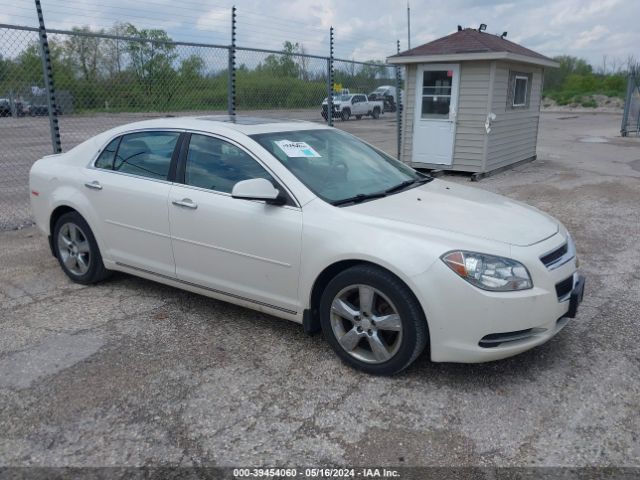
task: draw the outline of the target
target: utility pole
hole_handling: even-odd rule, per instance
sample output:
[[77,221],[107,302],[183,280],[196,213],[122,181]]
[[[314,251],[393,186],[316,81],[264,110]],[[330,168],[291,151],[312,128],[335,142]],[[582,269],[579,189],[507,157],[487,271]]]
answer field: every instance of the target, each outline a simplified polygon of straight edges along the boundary
[[407,49],[409,49],[411,48],[410,37],[410,6],[408,1],[407,4]]

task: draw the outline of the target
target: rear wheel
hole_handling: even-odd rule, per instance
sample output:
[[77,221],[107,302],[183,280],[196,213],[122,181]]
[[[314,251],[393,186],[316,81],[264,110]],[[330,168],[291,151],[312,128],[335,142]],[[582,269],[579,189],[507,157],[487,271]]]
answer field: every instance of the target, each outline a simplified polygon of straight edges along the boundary
[[82,216],[76,212],[70,212],[63,215],[56,221],[53,233],[53,244],[55,254],[65,274],[73,281],[82,284],[88,284],[95,283],[107,277],[110,273],[104,266],[95,238],[89,226]]
[[372,117],[375,119],[378,119],[380,115],[380,110],[377,106],[376,109],[375,107],[372,113]]
[[405,284],[392,274],[375,266],[361,265],[349,269],[337,275],[327,286],[322,296],[320,304],[320,318],[324,336],[337,354],[344,362],[355,368],[372,374],[387,375],[397,373],[411,364],[426,347],[428,335],[426,320],[417,299]]
[[351,112],[350,111],[349,109],[344,109],[341,113],[341,120],[343,121],[347,121],[350,117]]

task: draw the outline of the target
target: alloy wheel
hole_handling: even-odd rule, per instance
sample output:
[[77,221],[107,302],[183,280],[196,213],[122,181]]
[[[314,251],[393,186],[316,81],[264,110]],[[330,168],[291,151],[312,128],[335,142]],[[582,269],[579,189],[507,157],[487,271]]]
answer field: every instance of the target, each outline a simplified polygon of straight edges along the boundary
[[62,262],[67,269],[74,275],[81,276],[85,275],[89,270],[91,263],[91,258],[90,245],[87,237],[85,233],[79,226],[74,223],[69,222],[62,225],[58,232],[58,236],[57,240],[58,246],[58,251]]
[[341,290],[334,299],[331,305],[331,325],[333,333],[339,344],[349,355],[361,361],[372,364],[379,364],[390,360],[399,350],[402,340],[403,327],[401,319],[395,306],[381,291],[368,285],[359,284],[349,286]]

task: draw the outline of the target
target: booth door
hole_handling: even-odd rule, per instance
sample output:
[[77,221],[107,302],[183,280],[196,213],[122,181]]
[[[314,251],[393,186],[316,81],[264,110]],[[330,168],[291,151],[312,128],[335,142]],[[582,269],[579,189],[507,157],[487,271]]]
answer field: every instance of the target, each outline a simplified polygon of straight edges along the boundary
[[446,165],[452,165],[456,124],[456,114],[458,102],[459,70],[459,64],[430,64],[418,66],[416,81],[416,103],[413,136],[413,162]]

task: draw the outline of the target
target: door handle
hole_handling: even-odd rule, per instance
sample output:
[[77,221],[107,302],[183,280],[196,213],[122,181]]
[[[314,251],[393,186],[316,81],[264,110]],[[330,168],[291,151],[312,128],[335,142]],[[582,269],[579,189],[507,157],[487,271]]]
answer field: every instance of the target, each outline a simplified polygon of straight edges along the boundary
[[181,200],[172,200],[172,204],[178,206],[187,208],[192,209],[197,209],[197,204],[190,199],[186,198],[185,198]]
[[84,183],[85,187],[96,190],[102,190],[103,187],[101,185],[98,181],[95,181],[91,182]]

